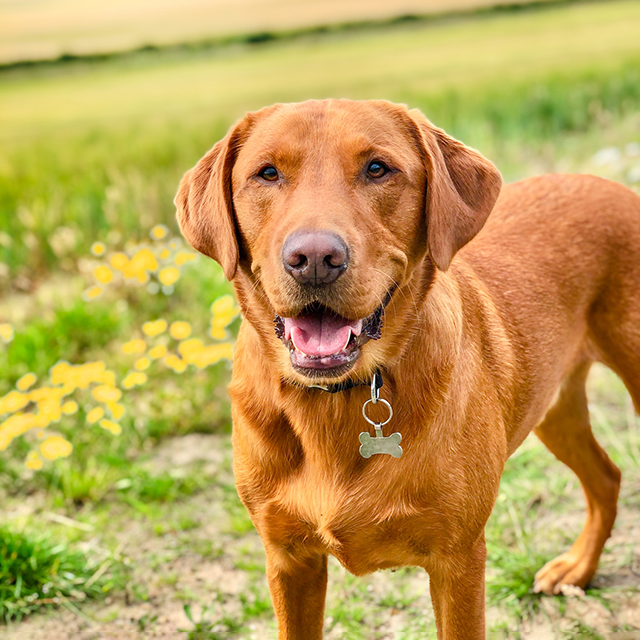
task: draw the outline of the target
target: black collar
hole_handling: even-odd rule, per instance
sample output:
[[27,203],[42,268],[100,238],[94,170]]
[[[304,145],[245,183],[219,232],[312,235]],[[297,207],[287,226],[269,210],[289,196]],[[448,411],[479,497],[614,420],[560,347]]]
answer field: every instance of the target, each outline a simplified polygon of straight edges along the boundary
[[[331,384],[326,386],[314,385],[309,385],[308,388],[313,389],[318,389],[332,394],[348,390],[358,386],[371,386],[371,383],[366,381],[349,379],[341,383]],[[375,386],[378,390],[382,388],[383,384],[383,379],[381,370],[379,367],[374,373]]]

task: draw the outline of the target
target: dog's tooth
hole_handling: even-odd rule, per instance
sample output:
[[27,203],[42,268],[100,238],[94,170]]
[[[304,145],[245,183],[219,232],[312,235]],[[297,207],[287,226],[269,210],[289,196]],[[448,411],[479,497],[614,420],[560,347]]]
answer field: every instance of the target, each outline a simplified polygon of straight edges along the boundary
[[349,328],[346,341],[344,345],[341,350],[342,351],[344,351],[347,347],[351,338],[352,332],[351,328]]

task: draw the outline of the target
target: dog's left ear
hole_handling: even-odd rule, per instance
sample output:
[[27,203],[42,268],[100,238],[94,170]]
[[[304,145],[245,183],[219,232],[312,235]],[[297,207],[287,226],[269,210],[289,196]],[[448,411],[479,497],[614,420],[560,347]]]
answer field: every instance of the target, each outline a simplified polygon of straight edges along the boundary
[[428,249],[433,262],[442,272],[448,268],[455,253],[471,240],[483,227],[500,193],[502,178],[496,167],[479,153],[447,135],[444,131],[434,126],[416,109],[408,113],[418,128],[422,143],[427,179],[426,211],[427,219]]

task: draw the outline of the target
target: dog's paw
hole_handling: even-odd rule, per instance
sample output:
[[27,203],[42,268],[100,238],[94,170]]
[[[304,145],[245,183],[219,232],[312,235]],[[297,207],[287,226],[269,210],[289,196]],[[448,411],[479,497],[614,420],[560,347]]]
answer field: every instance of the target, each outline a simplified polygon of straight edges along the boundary
[[593,575],[595,570],[587,558],[577,556],[570,551],[550,561],[539,570],[535,576],[533,589],[534,593],[543,593],[550,595],[581,596],[585,594],[583,590]]

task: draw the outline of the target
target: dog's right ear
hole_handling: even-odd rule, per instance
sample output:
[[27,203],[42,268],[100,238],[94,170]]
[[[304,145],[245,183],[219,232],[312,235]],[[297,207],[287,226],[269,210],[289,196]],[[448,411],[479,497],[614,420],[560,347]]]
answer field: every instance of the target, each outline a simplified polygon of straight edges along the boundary
[[238,124],[199,161],[197,165],[186,173],[182,179],[174,202],[177,209],[177,218],[183,236],[198,251],[212,258],[221,265],[227,279],[232,280],[237,272],[239,253],[232,199],[231,175],[236,156],[247,129],[247,118]]

